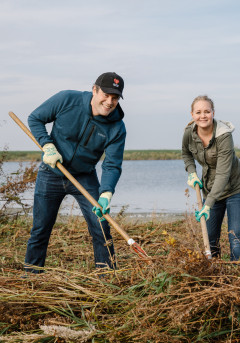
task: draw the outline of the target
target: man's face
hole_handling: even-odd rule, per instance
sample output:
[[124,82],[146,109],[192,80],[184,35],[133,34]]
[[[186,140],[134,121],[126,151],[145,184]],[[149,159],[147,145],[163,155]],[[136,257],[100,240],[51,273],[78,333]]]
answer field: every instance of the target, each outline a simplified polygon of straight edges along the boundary
[[119,100],[119,96],[116,94],[110,94],[104,93],[100,88],[97,93],[97,91],[95,85],[93,88],[93,95],[91,103],[92,108],[92,112],[94,116],[98,115],[107,116],[112,112],[113,112],[117,105]]

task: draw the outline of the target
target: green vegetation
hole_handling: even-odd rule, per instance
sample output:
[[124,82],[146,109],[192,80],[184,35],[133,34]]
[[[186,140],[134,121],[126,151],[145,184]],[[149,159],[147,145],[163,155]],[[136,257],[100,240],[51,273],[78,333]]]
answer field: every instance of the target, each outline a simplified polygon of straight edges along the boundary
[[124,160],[172,160],[181,159],[181,150],[125,150],[124,155]]
[[239,148],[235,148],[235,152],[237,157],[240,158],[240,149]]
[[28,161],[41,161],[41,151],[1,151],[0,154],[0,159],[2,159],[4,155],[5,162],[6,161],[15,161],[19,162]]
[[[124,160],[174,160],[181,159],[181,150],[124,150]],[[17,162],[26,161],[41,161],[41,151],[7,151],[7,160],[10,161],[19,161]],[[235,149],[237,157],[240,158],[240,149]],[[2,156],[6,152],[0,151],[0,160]]]
[[[125,150],[124,153],[124,160],[166,160],[181,159],[181,151],[179,150]],[[7,151],[7,159],[9,161],[40,161],[41,159],[41,152],[39,151]],[[5,152],[1,151],[3,152],[0,152],[0,159]]]

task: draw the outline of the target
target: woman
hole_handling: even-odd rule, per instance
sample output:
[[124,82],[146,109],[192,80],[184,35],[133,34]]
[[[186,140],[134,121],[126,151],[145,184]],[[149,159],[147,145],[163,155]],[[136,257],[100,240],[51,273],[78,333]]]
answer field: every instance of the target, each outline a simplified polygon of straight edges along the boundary
[[[204,205],[200,211],[196,211],[195,215],[198,222],[203,214],[206,220],[212,256],[220,256],[220,241],[221,227],[226,210],[228,218],[228,233],[230,245],[230,257],[232,261],[238,260],[240,256],[240,165],[239,160],[235,154],[232,133],[234,129],[233,125],[229,122],[214,119],[214,105],[212,100],[206,96],[199,96],[193,100],[191,108],[191,113],[193,121],[189,123],[185,130],[182,145],[182,155],[188,176],[188,185],[193,188],[198,183],[203,192]],[[202,167],[202,180],[199,179],[196,172],[195,159]]]

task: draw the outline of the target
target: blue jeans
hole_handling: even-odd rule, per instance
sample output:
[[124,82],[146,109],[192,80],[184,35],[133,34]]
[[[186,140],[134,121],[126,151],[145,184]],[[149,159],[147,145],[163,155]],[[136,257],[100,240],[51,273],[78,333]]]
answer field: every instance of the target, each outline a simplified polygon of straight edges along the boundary
[[[31,230],[31,235],[28,241],[25,259],[26,266],[26,270],[35,273],[41,272],[40,270],[32,268],[27,268],[27,264],[42,267],[44,267],[48,244],[50,238],[51,232],[56,220],[59,208],[65,196],[69,194],[75,198],[79,205],[86,221],[88,225],[88,229],[91,236],[93,245],[95,262],[96,267],[105,267],[108,265],[111,269],[115,266],[113,262],[114,256],[114,247],[112,243],[107,245],[100,225],[97,217],[92,211],[92,205],[67,178],[58,176],[48,169],[43,162],[40,166],[36,182],[34,198],[33,217],[33,226]],[[95,171],[90,174],[83,173],[74,178],[88,191],[96,201],[99,197],[99,182]],[[110,227],[106,220],[101,222],[108,243],[112,241],[112,237],[110,233]],[[111,255],[109,257],[109,250]]]
[[228,236],[230,244],[230,257],[231,261],[235,261],[239,260],[240,256],[240,193],[238,193],[222,200],[216,202],[213,207],[210,211],[210,218],[206,223],[209,237],[210,245],[212,256],[220,256],[221,251],[220,247],[220,243],[221,227],[226,210],[227,210],[228,224]]

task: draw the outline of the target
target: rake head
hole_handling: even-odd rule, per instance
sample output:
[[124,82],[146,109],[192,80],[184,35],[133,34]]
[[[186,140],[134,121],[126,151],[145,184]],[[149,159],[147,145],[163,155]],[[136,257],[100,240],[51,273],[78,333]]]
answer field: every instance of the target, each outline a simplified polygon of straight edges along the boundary
[[151,257],[149,257],[145,251],[135,242],[130,245],[131,247],[134,251],[140,258],[142,260],[148,264],[152,264],[152,260]]

